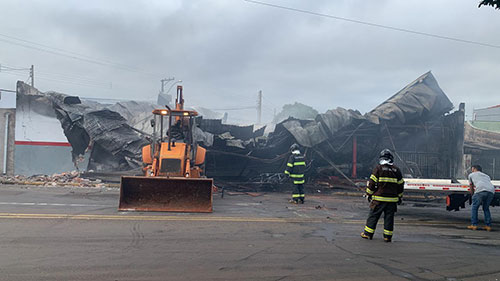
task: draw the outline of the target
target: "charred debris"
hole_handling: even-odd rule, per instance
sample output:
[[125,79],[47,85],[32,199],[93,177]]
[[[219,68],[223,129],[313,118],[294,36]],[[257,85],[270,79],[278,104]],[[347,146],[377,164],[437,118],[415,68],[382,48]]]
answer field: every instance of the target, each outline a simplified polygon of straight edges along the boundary
[[[367,178],[376,162],[379,151],[387,147],[395,152],[396,163],[407,177],[438,178],[455,178],[464,176],[463,158],[464,144],[464,104],[452,113],[453,105],[439,86],[432,73],[428,72],[421,76],[375,108],[363,115],[358,111],[339,107],[317,115],[314,120],[301,120],[290,118],[282,122],[257,129],[253,126],[240,126],[225,124],[219,119],[206,119],[202,116],[196,120],[197,126],[194,136],[207,149],[206,164],[207,176],[222,182],[245,182],[274,184],[282,182],[289,146],[296,142],[304,148],[308,163],[306,176],[309,181],[328,185],[334,182],[352,185],[358,180]],[[76,166],[82,171],[137,173],[141,170],[141,148],[148,143],[147,136],[152,133],[149,123],[154,104],[132,101],[106,105],[54,92],[43,93],[18,81],[18,100],[24,100],[40,110],[53,110],[72,148],[72,155]],[[80,160],[88,157],[83,168]]]

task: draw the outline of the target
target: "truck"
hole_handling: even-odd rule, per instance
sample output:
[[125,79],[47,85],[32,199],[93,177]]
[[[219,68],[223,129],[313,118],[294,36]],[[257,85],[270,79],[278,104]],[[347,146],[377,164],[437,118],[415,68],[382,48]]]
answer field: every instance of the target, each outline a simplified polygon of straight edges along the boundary
[[[423,179],[405,178],[405,184],[404,188],[405,192],[418,192],[434,193],[446,195],[446,209],[449,211],[457,211],[461,208],[465,208],[466,203],[471,201],[470,188],[468,180],[458,180],[454,182],[448,179]],[[500,181],[492,181],[492,183],[495,187],[495,196],[490,206],[500,206]]]

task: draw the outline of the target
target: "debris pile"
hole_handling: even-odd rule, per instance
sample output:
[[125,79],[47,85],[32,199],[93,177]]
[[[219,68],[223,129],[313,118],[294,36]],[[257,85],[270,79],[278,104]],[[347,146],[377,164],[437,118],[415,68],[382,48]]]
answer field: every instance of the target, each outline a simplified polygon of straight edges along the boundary
[[87,187],[94,187],[99,188],[110,187],[110,185],[101,181],[103,180],[97,179],[92,180],[85,178],[80,177],[80,173],[76,171],[70,172],[51,175],[42,175],[24,176],[20,175],[12,176],[0,176],[0,184],[35,185],[51,187],[64,186]]
[[[152,105],[131,101],[109,106],[90,101],[84,101],[77,97],[54,92],[43,93],[18,80],[17,86],[18,96],[18,103],[29,103],[29,108],[52,108],[53,112],[47,112],[47,116],[55,115],[60,122],[66,137],[71,145],[73,163],[82,155],[89,154],[90,160],[84,170],[109,171],[130,170],[141,166],[141,148],[148,143],[138,128],[133,127],[133,123],[139,128],[148,127],[142,124],[149,122]],[[141,123],[135,119],[147,116]],[[128,121],[124,116],[130,117]]]
[[[356,183],[352,178],[367,178],[377,160],[379,151],[386,147],[394,151],[396,164],[401,167],[406,177],[453,178],[461,173],[463,148],[464,108],[451,113],[453,105],[440,87],[432,74],[428,72],[421,76],[365,115],[356,110],[337,108],[318,115],[314,120],[301,120],[293,118],[264,127],[226,125],[220,120],[200,118],[196,120],[195,138],[207,149],[206,175],[220,181],[248,181],[269,184],[279,183],[283,181],[280,175],[284,170],[290,144],[297,143],[303,147],[308,161],[306,177],[326,184],[332,182],[332,176],[344,179],[353,187]],[[79,159],[82,154],[90,154],[88,165],[81,170],[93,170],[97,172],[108,172],[141,170],[141,148],[148,143],[146,136],[150,133],[150,109],[155,106],[134,102],[122,103],[111,106],[88,102],[78,98],[52,92],[44,93],[27,91],[28,86],[19,81],[18,95],[30,95],[33,109],[37,102],[53,108],[72,147],[73,159]]]
[[453,178],[460,173],[463,144],[463,128],[464,108],[450,114],[453,105],[441,89],[433,75],[429,72],[421,76],[371,111],[363,115],[359,111],[341,108],[330,110],[323,114],[318,114],[314,120],[302,120],[290,118],[276,125],[267,135],[245,139],[229,138],[210,127],[205,127],[206,131],[215,135],[214,145],[208,148],[207,161],[207,175],[216,179],[233,180],[247,180],[260,183],[279,182],[275,174],[284,172],[289,146],[294,143],[300,144],[304,149],[308,164],[306,176],[311,181],[329,182],[332,175],[347,180],[350,187],[357,184],[350,178],[366,178],[377,161],[379,151],[385,148],[391,149],[396,155],[396,164],[401,167],[406,177],[445,178]]

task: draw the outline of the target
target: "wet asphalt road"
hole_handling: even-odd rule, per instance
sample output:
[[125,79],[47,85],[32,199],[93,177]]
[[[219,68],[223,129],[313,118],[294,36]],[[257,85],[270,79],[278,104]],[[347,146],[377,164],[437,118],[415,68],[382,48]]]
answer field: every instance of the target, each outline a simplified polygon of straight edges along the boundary
[[[117,212],[118,189],[53,188],[0,186],[0,280],[500,280],[500,227],[491,232],[466,230],[469,220],[469,208],[458,212],[447,212],[441,204],[417,204],[407,203],[399,208],[396,219],[394,243],[383,243],[380,222],[374,240],[369,241],[359,238],[369,208],[363,198],[334,195],[308,194],[306,205],[287,204],[288,194],[276,193],[259,194],[227,193],[223,199],[216,195],[214,202],[214,214],[200,214]],[[492,208],[493,221],[500,221],[500,208]]]

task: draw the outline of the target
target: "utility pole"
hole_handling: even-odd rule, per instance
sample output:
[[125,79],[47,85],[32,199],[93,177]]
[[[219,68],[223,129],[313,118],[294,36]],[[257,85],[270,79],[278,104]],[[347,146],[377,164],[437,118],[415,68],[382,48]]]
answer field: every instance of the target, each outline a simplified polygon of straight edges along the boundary
[[165,85],[169,82],[175,80],[175,77],[171,77],[169,78],[165,78],[160,80],[161,82],[161,91],[162,95],[164,93]]
[[260,90],[258,94],[257,107],[257,124],[261,124],[262,110],[262,90]]
[[34,65],[31,65],[30,72],[30,74],[31,86],[34,87]]
[[[161,89],[158,95],[157,102],[157,104],[162,106],[167,105],[169,105],[171,102],[171,96],[167,94],[170,89],[165,93],[165,87],[167,84],[176,79],[173,77],[169,77],[171,78],[165,78],[160,80],[161,84]],[[175,83],[171,85],[175,85]]]

